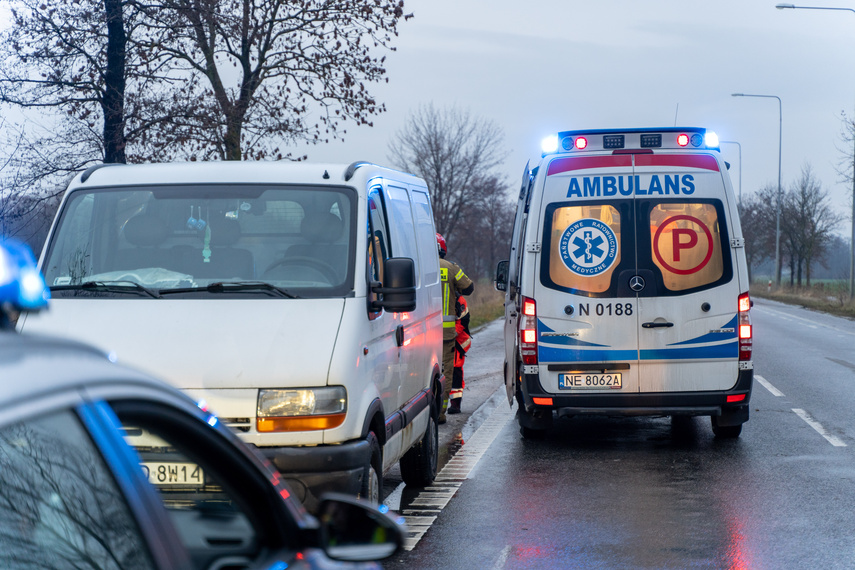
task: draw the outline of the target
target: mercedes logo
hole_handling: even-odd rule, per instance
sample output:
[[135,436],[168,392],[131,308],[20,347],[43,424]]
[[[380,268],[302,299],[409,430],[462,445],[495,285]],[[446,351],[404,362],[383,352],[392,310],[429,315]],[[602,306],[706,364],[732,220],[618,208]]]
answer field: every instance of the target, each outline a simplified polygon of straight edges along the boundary
[[643,290],[645,286],[645,282],[643,278],[636,275],[630,279],[629,283],[629,287],[635,292],[639,292]]

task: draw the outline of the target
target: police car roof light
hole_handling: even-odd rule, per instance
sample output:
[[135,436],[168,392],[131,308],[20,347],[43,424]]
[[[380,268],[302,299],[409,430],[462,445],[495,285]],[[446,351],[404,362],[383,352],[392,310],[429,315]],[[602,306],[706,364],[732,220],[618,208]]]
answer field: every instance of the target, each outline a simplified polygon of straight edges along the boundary
[[0,306],[9,305],[13,310],[20,311],[24,310],[33,311],[46,307],[50,296],[50,291],[46,286],[43,278],[38,270],[36,261],[29,247],[21,243],[11,240],[0,241]]

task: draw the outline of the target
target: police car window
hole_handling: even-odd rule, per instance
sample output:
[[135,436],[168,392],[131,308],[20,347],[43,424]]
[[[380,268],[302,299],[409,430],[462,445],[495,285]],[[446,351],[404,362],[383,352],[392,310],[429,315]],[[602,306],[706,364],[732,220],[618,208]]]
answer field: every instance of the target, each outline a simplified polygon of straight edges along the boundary
[[146,545],[112,476],[78,419],[69,411],[4,427],[0,431],[0,559],[0,568],[153,568]]
[[723,243],[718,214],[715,205],[708,203],[682,202],[667,202],[650,207],[648,218],[650,239],[650,257],[652,262],[661,272],[664,287],[669,291],[676,292],[702,287],[719,281],[724,275]]
[[621,246],[621,217],[619,211],[610,204],[579,206],[562,206],[554,209],[548,222],[548,278],[558,287],[570,289],[580,292],[602,293],[608,290],[611,284],[613,273],[620,263],[622,255]]
[[[249,501],[236,486],[227,484],[225,472],[230,470],[232,478],[240,475],[233,464],[224,457],[210,455],[205,449],[220,436],[197,419],[178,411],[148,403],[142,404],[131,401],[111,402],[124,429],[125,440],[137,451],[143,473],[159,493],[176,529],[178,536],[190,555],[196,569],[210,568],[225,557],[239,557],[250,561],[258,556],[263,546],[262,533]],[[248,488],[250,481],[244,481]]]

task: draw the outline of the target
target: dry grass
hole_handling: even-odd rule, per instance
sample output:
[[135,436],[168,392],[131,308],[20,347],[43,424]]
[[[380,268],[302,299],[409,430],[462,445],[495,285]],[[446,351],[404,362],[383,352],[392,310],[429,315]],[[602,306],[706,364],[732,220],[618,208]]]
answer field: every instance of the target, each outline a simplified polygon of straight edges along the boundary
[[805,287],[799,288],[782,285],[781,289],[770,291],[767,285],[754,284],[751,288],[751,296],[769,299],[789,304],[802,306],[811,309],[849,318],[855,318],[855,301],[849,300],[848,289],[848,284],[841,282],[834,282],[830,283],[818,283],[809,288]]
[[504,293],[495,290],[492,281],[484,280],[479,280],[475,285],[475,289],[472,295],[467,297],[467,301],[471,315],[470,322],[470,331],[478,327],[499,318],[502,318],[504,314]]

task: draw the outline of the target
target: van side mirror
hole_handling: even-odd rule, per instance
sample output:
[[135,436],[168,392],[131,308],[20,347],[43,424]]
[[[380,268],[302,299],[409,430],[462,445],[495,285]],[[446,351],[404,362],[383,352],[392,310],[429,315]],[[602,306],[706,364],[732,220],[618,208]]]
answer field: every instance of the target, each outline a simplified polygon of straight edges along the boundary
[[509,260],[503,260],[498,263],[496,271],[496,277],[494,283],[495,289],[499,291],[507,291],[509,264]]
[[385,262],[384,274],[385,278],[385,283],[371,283],[371,289],[373,293],[382,294],[382,299],[371,302],[373,311],[384,309],[391,312],[406,312],[416,310],[415,266],[412,258],[388,258]]
[[404,541],[405,525],[382,511],[381,508],[358,498],[336,493],[328,493],[321,498],[317,516],[320,522],[320,546],[331,559],[343,561],[373,561],[387,558],[399,550]]

